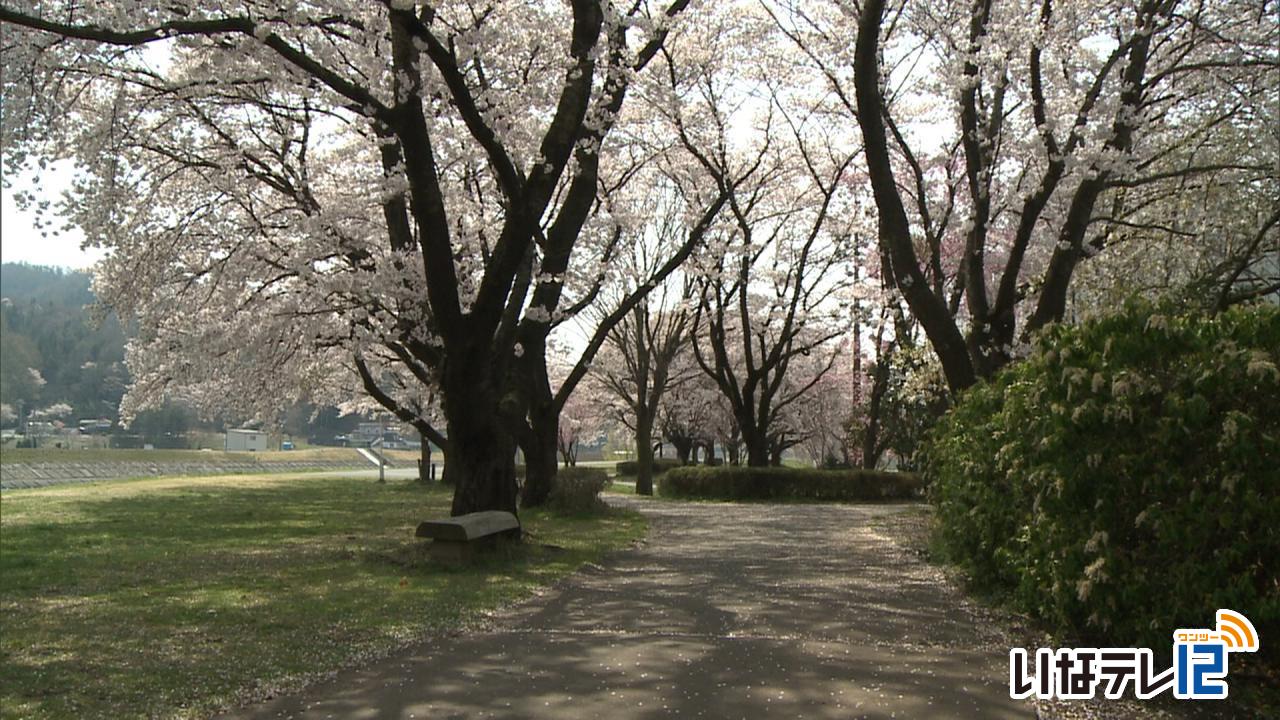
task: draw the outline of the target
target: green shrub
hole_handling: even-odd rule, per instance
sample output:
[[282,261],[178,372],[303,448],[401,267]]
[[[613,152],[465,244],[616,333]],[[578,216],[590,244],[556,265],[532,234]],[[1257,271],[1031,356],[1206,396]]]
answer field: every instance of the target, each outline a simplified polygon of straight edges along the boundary
[[[682,464],[678,459],[670,458],[655,458],[653,464],[653,472],[655,476],[659,475],[671,469],[682,466]],[[638,474],[638,462],[633,460],[616,462],[615,471],[618,476],[634,476]]]
[[1071,636],[1105,639],[1112,646],[1132,644],[1166,648],[1174,628],[1208,626],[1217,607],[1233,608],[1251,618],[1262,636],[1280,637],[1280,411],[1280,309],[1271,306],[1235,309],[1219,315],[1171,315],[1164,309],[1135,301],[1116,315],[1077,326],[1055,326],[1040,337],[1030,357],[967,393],[932,433],[924,457],[931,498],[937,509],[940,546],[981,585],[1008,592],[1016,604]]
[[719,467],[689,466],[672,469],[664,474],[658,487],[660,495],[671,497],[734,500],[804,499],[858,501],[920,498],[923,491],[920,476],[910,473],[886,472],[863,470],[831,470],[792,468],[724,466]]
[[554,510],[564,513],[579,513],[599,511],[605,505],[599,496],[609,481],[608,475],[604,469],[593,467],[562,467],[557,472],[551,492],[548,499],[548,505]]

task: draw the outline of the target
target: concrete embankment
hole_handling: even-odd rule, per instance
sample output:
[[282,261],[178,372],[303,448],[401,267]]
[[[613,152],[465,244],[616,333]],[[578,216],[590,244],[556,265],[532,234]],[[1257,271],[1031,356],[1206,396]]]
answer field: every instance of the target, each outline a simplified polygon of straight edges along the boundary
[[243,461],[178,462],[168,461],[158,462],[136,461],[69,463],[8,463],[0,466],[0,490],[43,487],[51,485],[144,477],[239,474],[333,470],[366,469],[368,465],[365,460],[353,452],[350,460],[272,461],[247,460]]

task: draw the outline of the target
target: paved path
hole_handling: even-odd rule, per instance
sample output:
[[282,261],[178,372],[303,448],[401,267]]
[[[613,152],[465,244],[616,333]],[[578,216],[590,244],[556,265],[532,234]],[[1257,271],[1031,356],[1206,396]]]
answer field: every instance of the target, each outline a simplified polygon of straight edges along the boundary
[[902,510],[892,506],[712,504],[627,501],[651,518],[651,533],[645,546],[614,555],[601,567],[592,567],[497,618],[492,629],[434,640],[361,670],[345,673],[304,693],[245,708],[227,717],[242,718],[664,718],[1029,718],[1031,707],[1007,697],[1007,645],[936,572],[877,529],[876,517]]

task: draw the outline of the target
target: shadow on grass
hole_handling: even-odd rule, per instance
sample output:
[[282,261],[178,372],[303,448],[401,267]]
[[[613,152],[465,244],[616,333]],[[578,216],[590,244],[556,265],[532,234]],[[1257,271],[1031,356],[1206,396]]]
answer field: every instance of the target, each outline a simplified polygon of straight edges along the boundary
[[442,568],[420,560],[422,542],[412,538],[417,521],[448,513],[450,489],[437,486],[330,479],[263,478],[258,481],[201,479],[177,485],[104,485],[5,495],[0,600],[0,717],[199,716],[227,703],[297,687],[316,674],[369,660],[439,629],[460,627],[479,619],[487,610],[516,599],[642,531],[643,523],[633,513],[583,521],[525,512],[526,524],[568,550],[558,553],[525,544],[466,568]]

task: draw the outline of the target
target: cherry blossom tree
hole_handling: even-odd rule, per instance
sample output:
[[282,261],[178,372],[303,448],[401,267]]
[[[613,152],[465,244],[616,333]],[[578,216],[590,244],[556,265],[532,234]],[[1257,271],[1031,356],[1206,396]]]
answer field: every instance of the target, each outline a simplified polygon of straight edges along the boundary
[[[690,290],[689,278],[672,276],[652,292],[645,302],[638,304],[608,332],[601,358],[594,371],[600,385],[610,397],[616,420],[632,433],[637,455],[636,492],[640,494],[653,494],[654,439],[661,404],[666,393],[680,386],[697,369],[683,361],[689,348],[691,316],[687,301]],[[686,233],[687,211],[677,192],[649,192],[645,200],[645,227],[620,255],[618,265],[624,274],[639,279],[651,277],[665,254],[664,248],[678,245]],[[727,192],[717,196],[726,201]]]
[[833,464],[851,466],[853,459],[846,427],[854,410],[855,368],[848,343],[844,343],[834,355],[835,361],[827,368],[822,358],[803,355],[793,367],[791,382],[807,384],[813,375],[819,375],[802,399],[790,406],[789,421],[799,439],[798,447],[815,467]]
[[[158,400],[171,385],[189,384],[205,409],[229,403],[264,412],[280,404],[282,390],[299,398],[354,384],[426,436],[446,436],[455,514],[488,509],[515,510],[514,441],[507,418],[525,413],[508,391],[522,322],[541,323],[556,309],[539,295],[560,275],[558,263],[575,245],[596,198],[600,153],[634,77],[654,58],[686,0],[618,6],[583,0],[561,4],[392,2],[280,7],[252,2],[99,4],[57,3],[22,9],[0,7],[5,28],[3,137],[6,167],[71,157],[83,171],[63,211],[109,254],[99,269],[96,290],[107,305],[140,324],[128,356],[136,380],[126,404],[136,408]],[[441,434],[413,403],[421,391],[382,384],[392,376],[439,388],[445,428]]]
[[887,332],[889,328],[888,316],[896,309],[886,305],[881,308],[872,325],[869,338],[863,339],[860,334],[861,323],[855,325],[853,356],[851,366],[851,413],[844,424],[850,449],[850,462],[874,470],[887,447],[885,431],[886,400],[894,358],[902,336],[901,332]]
[[[829,340],[839,335],[836,301],[853,219],[848,212],[855,196],[848,172],[857,150],[825,131],[826,123],[808,108],[791,103],[786,74],[779,74],[764,49],[776,40],[774,27],[762,13],[745,11],[726,18],[725,23],[707,21],[690,30],[700,36],[694,53],[686,47],[664,46],[668,100],[658,106],[668,115],[679,149],[729,192],[723,217],[707,234],[707,250],[694,258],[687,272],[694,280],[693,357],[722,392],[734,421],[723,439],[729,449],[743,443],[750,465],[768,464],[772,448],[796,442],[776,420],[807,388],[785,386],[792,357],[825,350]],[[716,434],[706,431],[706,450],[713,452]],[[690,57],[674,57],[684,49]]]
[[18,419],[18,413],[12,405],[7,403],[0,403],[0,424],[6,426],[10,426],[16,423]]
[[[1254,158],[1185,151],[1221,129],[1232,125],[1247,133],[1263,133],[1269,114],[1252,110],[1274,94],[1278,63],[1276,22],[1263,3],[1223,0],[1136,0],[1124,2],[941,2],[893,3],[871,0],[852,8],[845,3],[769,3],[767,7],[824,89],[823,108],[856,121],[865,145],[865,158],[878,210],[880,250],[890,277],[938,355],[951,389],[963,388],[1007,363],[1028,334],[1065,316],[1077,268],[1136,229],[1163,233],[1169,227],[1166,213],[1144,215],[1136,188],[1185,187],[1215,173],[1275,175]],[[1255,227],[1244,238],[1265,237],[1269,215],[1248,214]],[[1202,237],[1218,243],[1210,224]],[[1169,167],[1174,155],[1188,161]]]
[[[800,155],[809,159],[806,172],[790,172],[780,164],[764,175],[769,179],[729,198],[733,223],[725,228],[724,251],[705,259],[699,279],[697,311],[694,318],[694,355],[700,367],[716,382],[729,405],[751,466],[764,465],[799,438],[778,424],[782,412],[812,388],[835,362],[836,354],[829,342],[842,334],[840,311],[835,302],[843,277],[843,263],[848,260],[842,228],[833,228],[830,213],[851,158],[836,159],[824,173],[801,147]],[[823,357],[821,369],[803,383],[787,383],[793,359],[816,353]]]
[[562,409],[558,422],[557,448],[561,462],[566,467],[576,465],[580,448],[584,443],[593,444],[601,442],[607,435],[612,423],[605,391],[589,376],[575,390]]
[[[1225,105],[1212,93],[1175,117],[1166,117],[1158,133],[1169,138],[1158,142],[1171,149],[1146,168],[1143,177],[1120,184],[1103,216],[1094,221],[1103,229],[1107,251],[1079,268],[1080,278],[1071,291],[1069,311],[1078,318],[1094,309],[1115,307],[1135,292],[1217,310],[1268,295],[1280,296],[1280,209],[1275,200],[1280,194],[1280,81],[1273,71],[1237,80],[1230,103]],[[1188,173],[1186,168],[1215,168],[1211,171]]]
[[608,359],[598,372],[600,382],[620,405],[617,417],[622,424],[632,431],[637,455],[636,493],[653,495],[654,434],[663,397],[667,391],[678,387],[688,377],[679,375],[681,355],[689,350],[690,314],[683,305],[683,297],[669,298],[669,293],[680,295],[669,286],[665,286],[653,302],[639,305],[608,336]]
[[32,412],[31,416],[36,419],[43,420],[56,420],[65,418],[71,414],[73,408],[67,403],[55,403],[51,405]]
[[[546,294],[556,302],[554,315],[544,321],[527,312],[518,332],[512,391],[525,411],[524,418],[513,416],[514,432],[525,455],[527,476],[521,500],[526,507],[541,504],[549,497],[555,473],[559,418],[579,383],[583,381],[614,329],[646,304],[651,291],[663,285],[703,244],[706,235],[724,206],[734,186],[745,179],[722,174],[710,176],[698,167],[680,167],[672,163],[669,154],[660,152],[627,167],[626,180],[613,183],[599,205],[610,221],[597,227],[608,239],[602,244],[606,251],[592,265],[596,273],[574,294]],[[584,345],[558,384],[552,384],[545,359],[554,331],[576,320],[590,328]],[[678,217],[678,224],[670,224],[655,237],[649,213],[665,202]],[[632,137],[631,141],[652,148],[652,142]]]
[[872,263],[863,264],[862,259],[878,255],[875,247],[863,242],[855,246],[854,277],[849,290],[849,303],[853,324],[850,359],[848,363],[851,413],[844,423],[850,464],[872,469],[878,467],[893,434],[892,409],[890,390],[895,361],[901,348],[910,348],[917,344],[918,326],[892,288],[883,266]]
[[[560,413],[614,328],[645,303],[647,296],[695,255],[716,250],[706,241],[733,192],[753,181],[760,164],[733,162],[726,156],[691,157],[680,144],[671,142],[672,135],[697,136],[700,142],[726,147],[733,130],[709,114],[703,88],[738,81],[731,70],[750,47],[745,41],[760,25],[758,18],[734,5],[700,9],[697,22],[684,23],[667,34],[652,71],[637,79],[631,117],[620,130],[627,140],[617,150],[626,160],[614,164],[615,172],[601,183],[594,224],[606,249],[594,266],[604,266],[574,294],[550,287],[542,303],[535,290],[533,308],[550,308],[550,323],[532,322],[528,312],[520,326],[518,344],[525,360],[516,364],[521,377],[513,386],[527,409],[525,420],[516,423],[515,432],[525,453],[528,474],[521,501],[527,506],[539,504],[548,497],[554,476],[556,425]],[[550,331],[563,327],[589,306],[591,328],[574,367],[557,388],[549,384],[541,358]],[[656,232],[653,214],[676,213],[680,221]],[[635,249],[644,247],[644,262],[634,262]]]
[[684,464],[691,464],[697,460],[697,450],[713,446],[717,442],[727,446],[726,439],[735,444],[736,426],[718,388],[712,380],[698,368],[690,355],[676,361],[672,372],[687,379],[665,393],[660,405],[658,416],[658,427],[662,435],[672,446],[678,459]]

